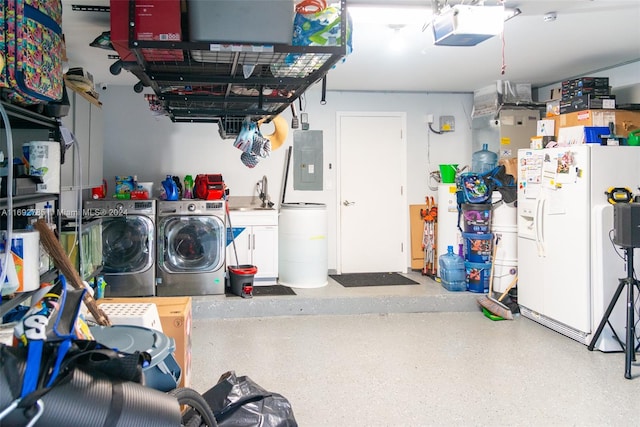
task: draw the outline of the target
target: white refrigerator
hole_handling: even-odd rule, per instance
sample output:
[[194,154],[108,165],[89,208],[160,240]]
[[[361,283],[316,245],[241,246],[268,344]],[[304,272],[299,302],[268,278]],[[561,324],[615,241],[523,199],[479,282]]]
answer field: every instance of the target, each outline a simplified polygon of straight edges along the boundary
[[[517,203],[518,253],[518,301],[522,315],[557,331],[584,344],[589,345],[621,279],[627,276],[624,250],[612,243],[613,221],[613,205],[609,203],[607,193],[611,188],[626,187],[636,194],[640,185],[640,148],[625,146],[604,146],[588,144],[539,150],[523,149],[518,150],[518,199]],[[614,334],[624,343],[626,334],[626,292],[623,292],[609,318],[610,324],[605,327],[594,347],[602,351],[623,351]],[[635,262],[635,269],[640,272],[640,262]],[[636,301],[636,313],[640,310],[640,303]]]

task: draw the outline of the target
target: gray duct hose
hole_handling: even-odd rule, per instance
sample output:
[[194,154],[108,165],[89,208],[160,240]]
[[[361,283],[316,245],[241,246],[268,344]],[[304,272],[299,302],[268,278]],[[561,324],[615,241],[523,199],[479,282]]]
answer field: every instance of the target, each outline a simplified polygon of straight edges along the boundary
[[[102,374],[90,374],[80,369],[74,369],[71,380],[54,387],[41,398],[44,411],[34,426],[41,427],[74,427],[101,426],[108,425],[122,427],[176,427],[181,425],[181,413],[177,399],[169,394],[144,386],[138,383],[109,378]],[[6,408],[19,394],[19,390],[12,390],[11,383],[7,375],[12,375],[3,369],[0,373],[0,409]],[[4,347],[4,358],[11,358],[9,366],[17,362],[21,373],[24,369],[26,353],[23,348]],[[28,422],[21,409],[16,409],[1,421],[3,425],[25,426]],[[109,417],[111,423],[105,424]]]

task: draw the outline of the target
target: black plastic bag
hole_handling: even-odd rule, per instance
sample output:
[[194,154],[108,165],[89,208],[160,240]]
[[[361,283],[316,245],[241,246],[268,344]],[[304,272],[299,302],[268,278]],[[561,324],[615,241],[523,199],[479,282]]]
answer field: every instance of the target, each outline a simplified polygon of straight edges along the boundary
[[217,384],[207,391],[203,395],[215,415],[219,427],[298,427],[289,401],[280,394],[267,391],[246,376],[237,377],[234,371],[230,371],[222,375]]

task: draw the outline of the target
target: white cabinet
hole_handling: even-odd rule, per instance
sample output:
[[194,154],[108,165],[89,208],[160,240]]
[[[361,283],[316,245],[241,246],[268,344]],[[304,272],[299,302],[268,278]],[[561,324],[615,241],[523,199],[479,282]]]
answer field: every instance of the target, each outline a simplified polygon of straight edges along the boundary
[[[77,143],[67,149],[65,156],[65,162],[62,167],[62,191],[88,189],[102,185],[103,173],[103,151],[104,129],[101,105],[97,100],[91,99],[86,95],[68,89],[70,102],[70,112],[63,120],[64,125],[74,133]],[[79,150],[80,156],[75,152]]]
[[74,134],[76,142],[66,150],[64,163],[61,168],[61,207],[68,217],[75,217],[73,213],[82,208],[78,206],[79,192],[102,185],[103,175],[103,153],[104,129],[101,102],[85,94],[67,88],[70,104],[70,110],[68,115],[62,119],[64,125]]
[[231,210],[230,215],[235,237],[235,251],[233,242],[229,242],[227,246],[227,265],[236,265],[236,251],[239,265],[253,265],[257,267],[257,273],[254,277],[254,285],[258,286],[262,284],[276,284],[278,273],[278,216],[276,210],[263,210],[235,211]]

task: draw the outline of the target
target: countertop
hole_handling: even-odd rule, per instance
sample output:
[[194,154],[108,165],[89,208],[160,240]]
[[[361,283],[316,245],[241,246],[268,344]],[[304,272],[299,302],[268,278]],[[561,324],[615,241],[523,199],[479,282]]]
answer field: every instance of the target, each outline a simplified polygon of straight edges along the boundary
[[263,207],[262,202],[259,197],[255,196],[229,196],[227,200],[228,206],[230,211],[276,211],[274,204],[271,208],[267,205]]

